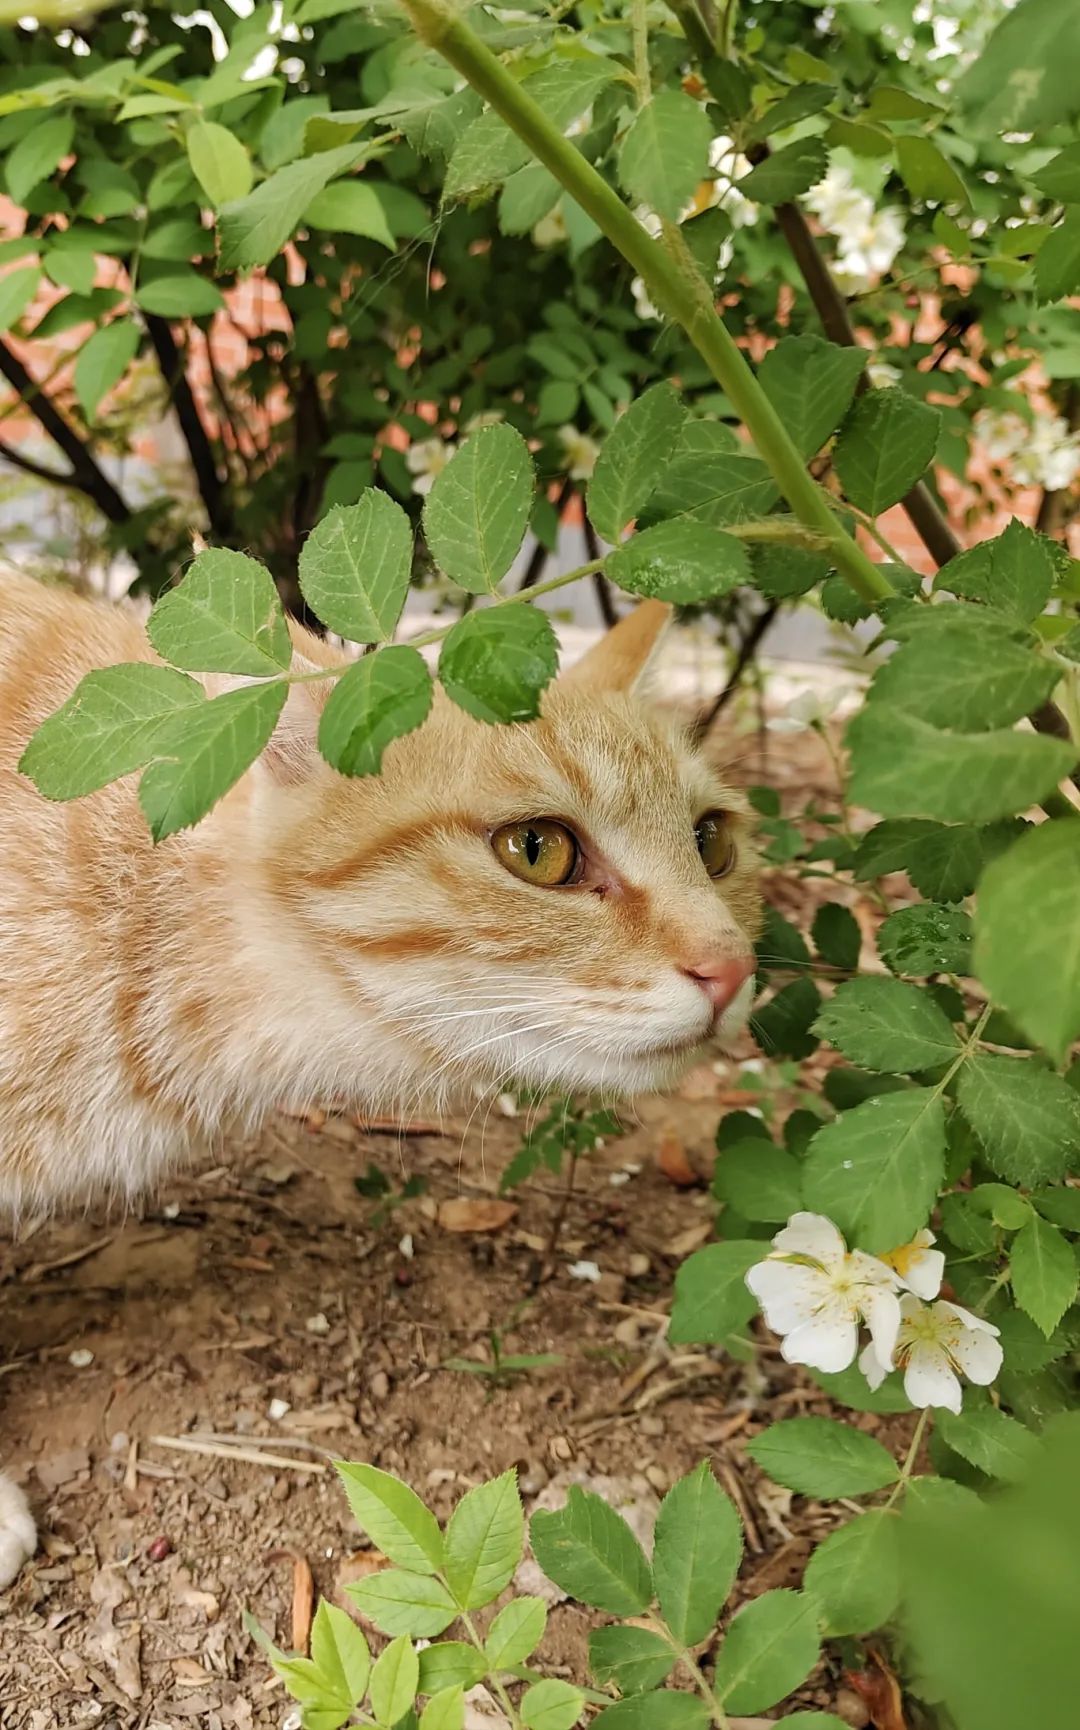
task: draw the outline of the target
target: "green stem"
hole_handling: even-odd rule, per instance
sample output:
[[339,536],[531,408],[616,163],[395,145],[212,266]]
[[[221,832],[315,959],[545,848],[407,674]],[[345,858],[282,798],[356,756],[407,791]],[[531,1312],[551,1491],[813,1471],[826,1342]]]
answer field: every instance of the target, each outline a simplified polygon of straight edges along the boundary
[[930,1417],[930,1408],[924,1408],[921,1412],[907,1453],[902,1464],[899,1477],[885,1505],[885,1511],[891,1509],[911,1478],[925,1431]]
[[[521,1721],[506,1690],[501,1682],[493,1673],[489,1672],[487,1678],[514,1730],[522,1730]],[[468,1612],[459,1608],[459,1618],[468,1635],[471,1642],[482,1656],[486,1656],[484,1645]]]
[[610,186],[553,123],[492,52],[444,0],[401,0],[420,38],[456,68],[548,168],[642,278],[654,300],[680,324],[730,401],[795,514],[805,525],[822,536],[839,571],[863,600],[874,606],[895,593],[887,578],[844,530],[808,472],[783,423],[718,314],[704,280],[654,241]]
[[631,18],[636,96],[638,107],[644,107],[651,98],[651,86],[648,43],[647,0],[632,0]]
[[695,0],[668,0],[668,5],[680,24],[688,44],[700,60],[707,61],[715,55],[716,50],[709,34],[708,28]]
[[651,1629],[670,1646],[693,1680],[696,1687],[702,1696],[708,1709],[711,1721],[717,1730],[730,1730],[730,1721],[714,1691],[709,1685],[700,1667],[687,1648],[675,1638],[666,1625],[650,1611],[646,1618]]

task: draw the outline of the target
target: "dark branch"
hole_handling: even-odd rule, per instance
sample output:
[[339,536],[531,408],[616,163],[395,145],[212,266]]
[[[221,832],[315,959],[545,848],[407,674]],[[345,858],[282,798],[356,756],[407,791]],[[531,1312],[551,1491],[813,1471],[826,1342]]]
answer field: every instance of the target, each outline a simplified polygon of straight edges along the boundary
[[226,494],[213,449],[186,376],[184,356],[178,348],[167,320],[153,315],[145,315],[145,324],[189,453],[199,492],[206,510],[210,529],[216,541],[228,542],[232,536],[232,522]]
[[99,465],[78,433],[34,380],[16,354],[4,343],[0,341],[0,372],[13,387],[34,417],[68,460],[72,470],[67,477],[49,477],[82,493],[93,501],[108,520],[117,524],[127,523],[132,515],[130,508]]
[[698,717],[693,729],[695,742],[700,744],[736,693],[761,641],[775,618],[778,610],[778,602],[772,601],[757,614],[742,637],[733,668],[726,684],[711,706]]
[[0,441],[0,458],[22,472],[48,483],[66,487],[71,485],[71,476],[58,472],[35,462],[4,443]]
[[[547,563],[549,552],[541,540],[537,538],[518,589],[523,590],[533,587],[539,579]],[[572,491],[572,483],[569,477],[564,477],[554,504],[557,522],[561,522],[563,513]]]

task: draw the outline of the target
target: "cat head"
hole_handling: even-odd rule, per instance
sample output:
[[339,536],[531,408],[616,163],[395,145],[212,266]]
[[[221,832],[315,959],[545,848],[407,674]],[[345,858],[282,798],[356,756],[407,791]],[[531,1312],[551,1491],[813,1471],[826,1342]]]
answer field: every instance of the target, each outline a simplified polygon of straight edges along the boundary
[[[744,1024],[752,995],[752,943],[760,919],[757,868],[745,803],[690,746],[679,727],[644,701],[641,680],[671,609],[645,601],[545,693],[540,719],[527,725],[487,726],[439,695],[424,726],[388,748],[379,777],[349,780],[329,768],[313,748],[314,727],[327,687],[314,683],[293,687],[285,725],[267,755],[254,809],[265,887],[339,997],[355,1008],[357,1064],[377,1036],[397,1052],[402,1088],[482,1082],[630,1093],[667,1085],[712,1035],[728,1040]],[[307,642],[302,652],[326,661],[326,647]]]

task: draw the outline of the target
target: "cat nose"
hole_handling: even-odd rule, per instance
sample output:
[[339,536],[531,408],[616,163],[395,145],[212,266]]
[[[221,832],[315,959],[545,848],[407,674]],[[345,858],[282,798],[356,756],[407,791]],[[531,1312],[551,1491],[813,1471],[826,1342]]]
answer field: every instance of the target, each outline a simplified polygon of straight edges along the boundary
[[730,1005],[740,990],[755,971],[754,959],[751,955],[733,957],[726,955],[705,957],[683,968],[685,974],[699,984],[712,1004],[715,1016],[720,1016]]

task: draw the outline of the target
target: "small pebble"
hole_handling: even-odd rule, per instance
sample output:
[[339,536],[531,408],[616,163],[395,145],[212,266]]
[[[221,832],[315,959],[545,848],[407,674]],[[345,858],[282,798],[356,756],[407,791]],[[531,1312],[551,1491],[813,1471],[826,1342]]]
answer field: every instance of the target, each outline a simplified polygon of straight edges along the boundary
[[370,1377],[369,1386],[371,1396],[377,1400],[384,1400],[388,1397],[390,1390],[389,1378],[384,1370],[378,1370]]
[[282,1474],[275,1478],[271,1491],[271,1498],[276,1502],[280,1503],[286,1501],[291,1493],[292,1485],[287,1475]]
[[668,1476],[660,1466],[654,1464],[645,1467],[645,1476],[654,1489],[661,1494],[665,1494],[669,1486]]
[[304,1372],[291,1377],[290,1387],[295,1400],[303,1400],[313,1398],[318,1394],[320,1386],[320,1378],[317,1374],[310,1372]]
[[86,1348],[77,1348],[70,1353],[68,1359],[70,1366],[80,1369],[90,1366],[94,1361],[94,1353]]
[[173,1547],[171,1541],[166,1535],[162,1534],[155,1538],[147,1547],[146,1554],[147,1560],[153,1563],[158,1563],[164,1560],[172,1551]]
[[307,1333],[317,1336],[324,1336],[330,1333],[330,1322],[324,1313],[320,1312],[307,1318],[305,1325]]
[[573,1448],[569,1439],[564,1436],[554,1436],[549,1443],[549,1451],[554,1459],[566,1462],[573,1457]]
[[610,1186],[615,1187],[619,1187],[629,1183],[631,1179],[631,1174],[624,1170],[619,1170],[610,1174],[608,1181]]
[[398,1248],[401,1255],[407,1260],[412,1260],[414,1256],[414,1242],[412,1233],[406,1233],[399,1241]]
[[280,1397],[274,1397],[269,1403],[267,1410],[267,1418],[273,1422],[280,1422],[292,1408],[290,1402]]
[[550,1475],[542,1461],[536,1460],[527,1460],[520,1472],[518,1482],[519,1488],[523,1496],[534,1496],[539,1494],[548,1483]]
[[167,1220],[171,1221],[178,1218],[181,1210],[178,1202],[172,1202],[165,1205],[162,1210],[163,1217]]
[[568,1265],[568,1271],[571,1277],[596,1284],[601,1278],[601,1273],[597,1263],[589,1260],[579,1260]]
[[638,1252],[630,1255],[627,1266],[627,1270],[629,1278],[642,1278],[650,1272],[651,1266],[650,1258],[644,1253]]

